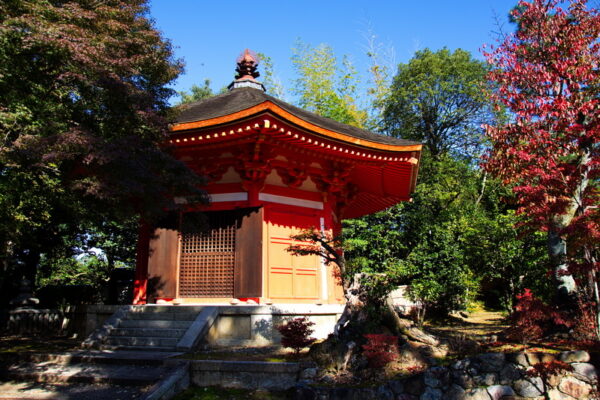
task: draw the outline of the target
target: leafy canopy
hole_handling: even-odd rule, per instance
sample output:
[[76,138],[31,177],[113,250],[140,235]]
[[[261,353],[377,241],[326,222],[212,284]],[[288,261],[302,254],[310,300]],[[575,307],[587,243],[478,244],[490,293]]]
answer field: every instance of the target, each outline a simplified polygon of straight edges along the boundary
[[384,131],[392,136],[421,141],[425,143],[432,156],[436,158],[447,152],[464,155],[476,155],[481,145],[481,124],[492,119],[486,79],[487,68],[485,64],[472,58],[469,52],[459,49],[452,52],[445,48],[435,52],[427,49],[416,52],[413,58],[406,64],[399,64],[397,73],[393,80],[388,96],[384,101],[383,123]]
[[72,1],[11,0],[0,2],[0,254],[5,263],[20,257],[33,268],[40,255],[65,242],[63,236],[73,237],[113,221],[126,221],[136,214],[149,218],[175,207],[174,196],[203,196],[197,185],[202,181],[181,163],[172,158],[164,147],[169,117],[168,100],[174,92],[167,87],[183,69],[181,61],[174,59],[171,46],[153,26],[145,0]]
[[291,91],[298,96],[298,106],[312,112],[346,124],[362,127],[366,121],[368,115],[357,106],[357,73],[348,57],[344,57],[340,65],[330,46],[322,44],[314,48],[302,42],[298,42],[296,48],[292,49],[294,53],[292,59],[298,78],[294,81],[295,85]]

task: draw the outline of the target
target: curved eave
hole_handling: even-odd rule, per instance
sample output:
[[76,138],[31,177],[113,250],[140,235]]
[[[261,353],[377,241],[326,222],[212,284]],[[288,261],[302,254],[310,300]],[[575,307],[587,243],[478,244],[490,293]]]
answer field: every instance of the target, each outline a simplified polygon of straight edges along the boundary
[[171,127],[171,132],[176,132],[202,128],[230,123],[259,113],[265,111],[269,111],[282,118],[292,123],[305,129],[332,139],[355,145],[373,149],[398,152],[418,151],[422,150],[422,144],[402,145],[396,145],[379,143],[333,131],[324,128],[306,121],[296,116],[270,101],[266,101],[252,107],[230,114],[210,119],[173,124]]

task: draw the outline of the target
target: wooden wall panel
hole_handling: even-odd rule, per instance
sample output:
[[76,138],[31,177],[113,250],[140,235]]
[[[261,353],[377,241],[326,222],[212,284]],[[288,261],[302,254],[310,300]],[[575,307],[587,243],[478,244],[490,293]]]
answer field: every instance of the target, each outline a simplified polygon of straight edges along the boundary
[[153,302],[157,298],[176,298],[177,272],[177,263],[179,240],[179,232],[175,227],[176,223],[172,223],[171,226],[156,229],[150,241],[149,257],[148,264],[148,301]]
[[263,296],[262,279],[262,234],[263,208],[254,208],[250,209],[239,210],[238,229],[236,235],[236,247],[234,281],[234,297],[238,298],[259,297]]

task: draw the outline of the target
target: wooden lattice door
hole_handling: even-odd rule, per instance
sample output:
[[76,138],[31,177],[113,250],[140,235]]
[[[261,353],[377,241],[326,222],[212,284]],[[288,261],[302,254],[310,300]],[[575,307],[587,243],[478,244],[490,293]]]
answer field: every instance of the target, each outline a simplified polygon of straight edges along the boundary
[[200,232],[183,232],[181,236],[181,244],[179,268],[179,297],[186,298],[231,298],[234,294],[234,274],[236,247],[236,233],[237,229],[236,216],[230,212],[208,212],[209,225],[207,230]]

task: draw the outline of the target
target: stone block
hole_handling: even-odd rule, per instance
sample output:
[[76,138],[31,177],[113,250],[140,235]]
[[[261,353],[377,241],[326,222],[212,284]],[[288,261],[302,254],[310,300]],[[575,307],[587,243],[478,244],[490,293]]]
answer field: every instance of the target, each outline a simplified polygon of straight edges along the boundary
[[452,378],[455,383],[466,389],[471,388],[475,386],[475,382],[473,378],[465,371],[458,370],[452,372]]
[[417,396],[421,394],[423,390],[424,386],[421,376],[416,376],[406,379],[404,382],[404,389],[407,393],[408,394],[417,395]]
[[461,386],[454,384],[452,384],[443,397],[447,400],[462,400],[464,399],[465,391]]
[[499,381],[501,385],[510,385],[514,381],[519,380],[522,376],[522,371],[518,368],[516,364],[509,363],[504,366],[500,372],[499,377]]
[[519,353],[515,353],[507,354],[506,356],[506,360],[511,363],[519,365],[523,367],[529,367],[529,361],[528,361],[526,353],[520,352]]
[[584,351],[565,351],[567,352],[562,352],[559,357],[559,360],[568,363],[581,362],[586,363],[590,361],[590,355],[588,352]]
[[497,373],[493,373],[489,372],[491,373],[482,373],[478,375],[473,376],[473,380],[474,380],[476,386],[489,386],[493,385],[498,384],[499,381]]
[[514,396],[515,394],[514,390],[509,386],[505,385],[492,385],[487,388],[487,391],[489,395],[492,400],[499,400],[506,396]]
[[300,379],[306,379],[308,380],[313,379],[316,377],[318,370],[317,368],[304,368],[300,373]]
[[443,394],[441,390],[427,386],[424,391],[419,398],[419,400],[442,400],[443,398]]
[[480,365],[480,370],[484,372],[499,372],[505,364],[505,355],[502,353],[485,353],[487,354],[482,354],[477,357]]
[[218,317],[216,323],[217,335],[219,339],[234,339],[247,340],[251,339],[251,316],[226,316],[222,315]]
[[424,384],[433,388],[439,388],[446,387],[449,383],[449,371],[444,367],[430,367],[423,375]]
[[394,400],[394,394],[390,388],[385,385],[384,385],[377,387],[376,394],[376,399],[387,400]]
[[466,370],[469,366],[471,361],[468,359],[462,359],[464,360],[459,360],[455,362],[451,365],[451,368],[454,370]]
[[397,394],[402,394],[404,391],[404,386],[403,381],[399,380],[392,380],[388,382],[389,389],[390,388],[394,394],[399,395]]
[[534,397],[541,396],[544,392],[544,385],[542,379],[537,377],[526,379],[521,379],[514,382],[513,386],[516,393],[521,396],[526,397]]
[[577,379],[574,377],[564,377],[560,382],[558,388],[561,392],[570,396],[578,399],[586,397],[590,392],[592,388],[590,385]]
[[253,341],[259,345],[271,343],[273,342],[273,319],[271,314],[254,314],[250,316],[250,321],[251,337]]
[[581,378],[587,382],[592,382],[597,380],[598,376],[597,372],[595,368],[592,364],[588,363],[572,363],[571,366],[573,367],[574,371],[573,371],[575,375]]
[[490,400],[490,396],[485,388],[474,388],[476,389],[471,389],[465,393],[463,399],[466,400]]
[[552,389],[548,391],[548,399],[551,400],[575,400],[575,398],[563,393],[556,389]]
[[545,353],[539,352],[533,352],[531,353],[526,353],[527,358],[530,365],[533,365],[539,363],[543,363],[550,362],[556,360],[557,356],[554,354]]

